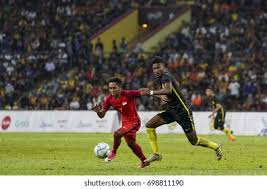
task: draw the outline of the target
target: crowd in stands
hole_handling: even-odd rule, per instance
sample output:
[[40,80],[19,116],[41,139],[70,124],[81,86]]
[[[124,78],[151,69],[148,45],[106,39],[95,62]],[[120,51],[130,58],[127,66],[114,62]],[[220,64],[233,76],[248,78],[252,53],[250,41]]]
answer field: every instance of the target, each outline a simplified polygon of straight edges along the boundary
[[228,3],[211,3],[203,4],[204,1],[198,1],[193,7],[192,12],[193,20],[189,24],[185,24],[181,31],[168,38],[167,42],[162,43],[159,48],[160,50],[158,54],[167,58],[170,66],[181,83],[184,93],[191,102],[194,110],[206,110],[207,104],[204,94],[206,87],[212,87],[216,92],[218,97],[226,107],[226,110],[251,111],[260,111],[267,110],[267,24],[267,15],[266,2],[262,1],[243,1],[242,5],[236,4],[235,1]]
[[[137,89],[141,87],[155,88],[155,80],[149,62],[153,56],[158,55],[164,57],[168,64],[169,69],[180,83],[182,91],[192,108],[197,111],[205,111],[209,109],[205,95],[205,87],[212,87],[223,104],[227,111],[267,111],[267,11],[265,1],[239,1],[238,5],[235,1],[196,1],[192,8],[192,21],[183,25],[182,29],[159,44],[157,52],[147,55],[140,47],[130,52],[127,45],[127,38],[120,41],[113,41],[113,51],[106,57],[102,55],[105,48],[100,38],[94,48],[88,41],[92,33],[89,32],[91,25],[87,23],[86,15],[77,16],[73,12],[77,6],[73,6],[73,1],[62,0],[60,6],[54,1],[49,1],[41,6],[51,6],[47,13],[31,12],[29,8],[24,10],[18,7],[15,13],[10,13],[6,6],[7,12],[0,13],[0,21],[8,30],[0,31],[0,52],[1,56],[0,73],[0,109],[72,109],[76,110],[89,109],[96,103],[100,103],[108,93],[106,82],[109,77],[115,75],[121,76],[124,81],[124,89]],[[138,110],[159,110],[159,101],[152,97],[143,97],[137,100]],[[70,7],[72,17],[68,16],[68,12],[66,7]],[[36,88],[28,93],[25,88]],[[45,78],[45,82],[36,82]],[[113,19],[108,16],[103,17],[107,19]],[[53,14],[48,12],[55,10]],[[27,24],[26,30],[24,24]],[[73,18],[76,22],[71,21]]]
[[19,0],[0,0],[0,91],[0,106],[2,110],[6,106],[10,108],[17,107],[15,100],[22,97],[26,91],[25,89],[30,90],[37,86],[40,82],[48,78],[55,77],[59,74],[79,65],[86,64],[93,61],[90,60],[93,49],[90,39],[95,33],[129,10],[133,7],[146,4],[149,0],[52,0],[45,0],[37,1],[31,0],[27,1]]

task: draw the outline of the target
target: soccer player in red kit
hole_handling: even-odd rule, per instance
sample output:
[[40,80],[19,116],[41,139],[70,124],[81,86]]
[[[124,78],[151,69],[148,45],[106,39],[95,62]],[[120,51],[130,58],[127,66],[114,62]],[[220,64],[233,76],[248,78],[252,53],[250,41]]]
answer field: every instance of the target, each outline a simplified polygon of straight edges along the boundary
[[116,110],[120,112],[122,116],[122,126],[112,134],[114,138],[113,143],[113,147],[111,152],[105,160],[106,162],[110,162],[115,158],[117,150],[121,143],[121,139],[123,136],[126,142],[133,152],[141,161],[139,167],[142,168],[150,164],[144,161],[146,158],[142,151],[140,145],[136,143],[136,134],[139,129],[141,125],[140,119],[136,109],[135,98],[139,97],[143,94],[141,90],[122,90],[122,82],[119,78],[115,77],[109,80],[108,84],[110,95],[107,96],[102,104],[102,108],[100,105],[96,105],[91,109],[95,111],[100,118],[103,118],[108,110],[112,106]]

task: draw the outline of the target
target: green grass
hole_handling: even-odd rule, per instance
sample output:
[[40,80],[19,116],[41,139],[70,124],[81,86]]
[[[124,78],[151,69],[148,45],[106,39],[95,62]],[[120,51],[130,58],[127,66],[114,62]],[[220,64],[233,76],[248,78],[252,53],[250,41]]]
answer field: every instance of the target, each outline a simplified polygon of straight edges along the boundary
[[[166,134],[159,135],[158,138],[163,158],[162,162],[155,162],[148,167],[141,170],[137,168],[139,161],[123,141],[118,151],[116,159],[110,163],[106,163],[101,159],[95,157],[93,151],[95,144],[103,141],[112,144],[112,134],[78,133],[0,133],[0,175],[267,175],[267,137],[248,137],[243,136],[237,137],[237,141],[233,143],[228,142],[225,136],[221,135],[204,136],[207,138],[223,144],[223,150],[224,156],[221,161],[217,161],[213,150],[191,146],[184,135]],[[149,155],[151,151],[149,143],[145,134],[138,134],[138,141],[143,148],[145,154]]]

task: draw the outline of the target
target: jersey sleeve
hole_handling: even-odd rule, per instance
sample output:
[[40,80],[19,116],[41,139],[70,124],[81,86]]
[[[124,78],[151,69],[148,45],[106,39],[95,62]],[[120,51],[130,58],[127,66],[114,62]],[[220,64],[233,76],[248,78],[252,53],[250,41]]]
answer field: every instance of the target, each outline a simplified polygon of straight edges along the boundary
[[130,91],[125,91],[126,94],[132,98],[139,97],[141,96],[141,91],[137,90],[128,90]]
[[172,82],[171,77],[165,74],[162,76],[161,83],[163,84]]
[[109,101],[110,98],[108,97],[106,97],[103,102],[102,105],[102,109],[106,111],[108,111],[111,105]]
[[215,95],[212,99],[212,104],[216,109],[216,105],[219,104],[220,104],[220,103]]

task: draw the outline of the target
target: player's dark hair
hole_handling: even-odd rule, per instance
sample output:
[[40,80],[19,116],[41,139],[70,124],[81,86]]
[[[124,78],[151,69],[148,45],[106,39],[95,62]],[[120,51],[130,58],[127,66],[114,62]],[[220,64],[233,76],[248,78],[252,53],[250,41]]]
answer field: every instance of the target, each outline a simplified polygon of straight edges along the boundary
[[122,87],[122,80],[118,77],[111,77],[108,81],[108,83],[113,82],[115,82],[118,86]]
[[159,56],[155,56],[152,61],[151,64],[151,65],[156,64],[163,63],[165,66],[166,64],[165,60],[161,57]]

